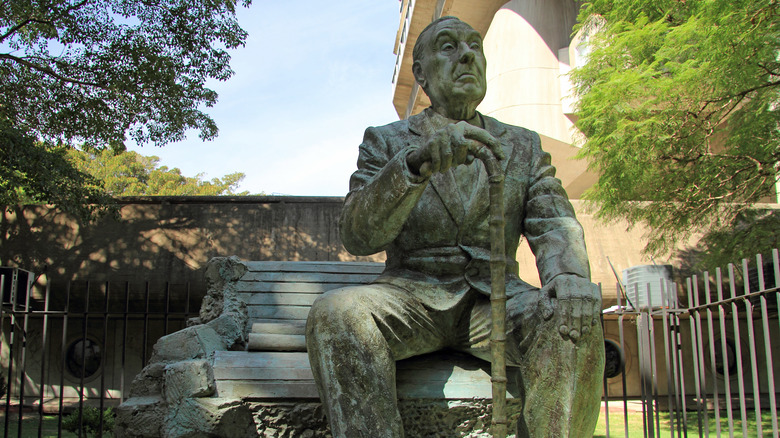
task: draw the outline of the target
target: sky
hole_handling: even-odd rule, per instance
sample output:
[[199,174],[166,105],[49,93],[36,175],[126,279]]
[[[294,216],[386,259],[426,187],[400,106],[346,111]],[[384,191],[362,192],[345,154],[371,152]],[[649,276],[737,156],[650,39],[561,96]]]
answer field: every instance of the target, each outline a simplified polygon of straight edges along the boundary
[[218,104],[203,110],[217,122],[219,134],[215,140],[203,142],[196,131],[188,131],[187,140],[158,147],[150,145],[128,147],[142,154],[160,156],[160,165],[179,168],[186,177],[202,173],[205,179],[217,178],[233,172],[242,172],[246,175],[238,190],[253,194],[311,196],[343,196],[347,193],[349,177],[356,167],[358,147],[366,127],[386,124],[399,119],[392,104],[392,75],[396,57],[393,51],[399,20],[399,0],[279,1],[255,0],[251,6],[237,11],[239,23],[249,34],[246,45],[231,52],[234,76],[226,82],[213,81],[206,84],[219,94]]

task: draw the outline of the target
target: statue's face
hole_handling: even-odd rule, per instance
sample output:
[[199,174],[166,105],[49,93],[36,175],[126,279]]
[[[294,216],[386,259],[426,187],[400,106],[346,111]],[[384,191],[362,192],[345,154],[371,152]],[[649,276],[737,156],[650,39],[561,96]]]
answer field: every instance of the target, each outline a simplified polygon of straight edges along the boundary
[[422,79],[425,90],[434,106],[443,106],[476,105],[484,98],[486,90],[485,68],[486,64],[482,46],[482,39],[479,33],[465,23],[455,20],[448,20],[440,23],[431,32],[423,55],[415,72],[418,82]]

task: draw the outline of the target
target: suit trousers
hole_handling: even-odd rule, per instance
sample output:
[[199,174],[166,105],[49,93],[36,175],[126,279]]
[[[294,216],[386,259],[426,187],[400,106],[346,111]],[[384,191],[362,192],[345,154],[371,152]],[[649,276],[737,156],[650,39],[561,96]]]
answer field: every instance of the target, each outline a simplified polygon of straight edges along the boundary
[[[488,361],[490,357],[489,341],[491,326],[489,297],[475,290],[469,290],[450,308],[440,311],[426,306],[410,292],[389,284],[374,283],[368,285],[342,288],[326,292],[313,303],[307,324],[306,339],[311,366],[333,435],[337,438],[377,437],[403,437],[403,425],[398,409],[395,382],[395,361],[447,348],[466,352]],[[604,340],[598,325],[575,344],[559,335],[555,316],[545,320],[539,308],[541,291],[529,285],[527,290],[514,293],[507,303],[507,364],[519,368],[523,412],[518,421],[517,437],[591,437],[599,414],[604,362]]]

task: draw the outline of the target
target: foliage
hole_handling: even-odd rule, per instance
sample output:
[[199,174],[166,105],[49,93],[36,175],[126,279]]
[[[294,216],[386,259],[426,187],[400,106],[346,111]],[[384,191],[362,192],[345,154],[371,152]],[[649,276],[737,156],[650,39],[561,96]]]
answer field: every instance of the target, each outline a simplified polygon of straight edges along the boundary
[[[583,30],[590,34],[588,62],[571,74],[579,99],[577,126],[586,137],[581,153],[601,178],[584,196],[599,207],[598,215],[606,220],[622,218],[633,224],[645,223],[651,230],[646,251],[656,255],[671,252],[679,242],[699,232],[722,238],[748,217],[752,204],[773,198],[780,167],[780,58],[780,10],[776,0],[621,0],[595,0],[583,4],[579,18]],[[776,229],[757,222],[750,233],[761,235],[762,242],[777,245]],[[766,250],[752,246],[750,253]]]
[[[0,5],[0,148],[0,189],[0,203],[7,204],[25,199],[56,204],[83,217],[92,217],[96,211],[87,204],[103,198],[95,180],[69,166],[63,155],[72,147],[123,149],[128,137],[139,144],[152,143],[159,146],[183,139],[187,130],[196,129],[202,139],[213,139],[217,133],[215,122],[201,109],[213,106],[218,95],[206,86],[208,80],[227,80],[231,75],[229,50],[243,45],[248,35],[238,24],[235,16],[236,0],[163,0],[150,2],[134,0],[62,0],[58,1],[6,1]],[[242,6],[249,6],[251,0],[242,0]]]
[[[101,436],[100,431],[100,416],[101,412],[98,408],[92,407],[85,407],[83,410],[74,412],[63,419],[62,425],[65,430],[85,436]],[[112,433],[115,425],[115,414],[112,408],[107,408],[103,413],[103,423],[102,431]],[[81,433],[79,433],[79,412],[81,412]]]
[[8,122],[0,119],[0,205],[11,205],[27,203],[41,203],[54,204],[84,220],[91,218],[111,210],[113,201],[109,195],[105,193],[99,180],[75,168],[67,158],[68,148],[63,146],[54,146],[38,141],[21,131],[9,126]]
[[206,195],[212,196],[223,195],[247,195],[247,192],[236,193],[236,189],[245,175],[241,173],[233,173],[220,178],[214,178],[208,181],[203,180],[203,174],[199,174],[194,177],[183,176],[178,168],[169,169],[165,166],[159,166],[159,158],[155,156],[144,156],[132,151],[118,153],[108,150],[77,151],[72,149],[68,153],[68,159],[80,170],[101,181],[107,193],[114,196],[183,196]]
[[0,77],[4,90],[0,97],[0,118],[42,140],[72,145],[84,143],[95,146],[124,144],[126,131],[138,143],[153,142],[158,145],[183,139],[186,129],[198,129],[203,139],[211,139],[218,133],[214,121],[199,109],[200,105],[211,106],[216,102],[217,94],[204,86],[208,79],[227,80],[232,74],[227,50],[243,45],[247,36],[235,20],[235,0],[165,0],[150,2],[134,0],[66,0],[55,2],[4,2],[0,9]]

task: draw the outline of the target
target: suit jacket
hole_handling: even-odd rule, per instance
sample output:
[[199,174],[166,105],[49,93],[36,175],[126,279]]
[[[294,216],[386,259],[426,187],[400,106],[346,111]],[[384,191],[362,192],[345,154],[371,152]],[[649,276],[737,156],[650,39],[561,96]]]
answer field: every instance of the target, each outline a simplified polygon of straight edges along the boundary
[[[386,269],[376,282],[393,284],[419,296],[427,306],[441,310],[454,306],[470,288],[474,288],[486,294],[490,293],[489,258],[490,254],[488,176],[480,160],[425,178],[414,175],[405,163],[407,154],[420,146],[438,129],[451,122],[429,108],[422,113],[381,127],[368,128],[359,149],[358,168],[351,177],[350,187],[340,219],[341,239],[347,249],[355,255],[370,255],[384,250],[387,254]],[[522,235],[526,237],[535,256],[541,279],[544,285],[559,274],[572,274],[590,279],[590,273],[582,229],[546,152],[542,151],[538,134],[523,128],[505,124],[480,114],[485,129],[501,142],[505,155],[501,163],[504,167],[505,241],[507,269],[507,296],[531,288],[517,277],[518,267],[515,255]]]

